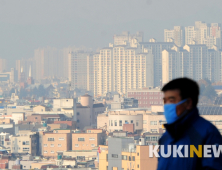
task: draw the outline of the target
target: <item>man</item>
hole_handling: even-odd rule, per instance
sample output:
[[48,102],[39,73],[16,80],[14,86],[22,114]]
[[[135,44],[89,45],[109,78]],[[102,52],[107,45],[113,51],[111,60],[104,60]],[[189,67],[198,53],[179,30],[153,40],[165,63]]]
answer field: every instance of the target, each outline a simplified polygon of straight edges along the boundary
[[[194,81],[190,79],[186,78],[180,78],[173,80],[167,84],[162,88],[164,95],[164,114],[166,118],[167,124],[165,124],[166,131],[160,139],[159,141],[159,145],[164,145],[164,153],[166,154],[168,151],[168,145],[170,145],[172,154],[174,150],[173,145],[179,146],[180,145],[188,145],[189,149],[190,149],[190,145],[194,145],[198,151],[198,145],[202,145],[202,155],[204,155],[204,145],[214,145],[218,149],[220,144],[222,146],[222,139],[221,135],[215,126],[208,121],[201,117],[199,115],[197,107],[199,93],[199,89],[198,84]],[[213,157],[207,158],[203,156],[198,156],[194,153],[194,157],[190,157],[190,151],[188,155],[189,157],[183,158],[178,155],[176,157],[171,154],[168,158],[164,158],[161,154],[161,146],[159,152],[160,157],[158,159],[158,170],[222,170],[222,150],[219,158],[215,157],[213,153],[212,148],[209,149]],[[184,146],[181,150],[181,153],[184,155],[186,151]]]

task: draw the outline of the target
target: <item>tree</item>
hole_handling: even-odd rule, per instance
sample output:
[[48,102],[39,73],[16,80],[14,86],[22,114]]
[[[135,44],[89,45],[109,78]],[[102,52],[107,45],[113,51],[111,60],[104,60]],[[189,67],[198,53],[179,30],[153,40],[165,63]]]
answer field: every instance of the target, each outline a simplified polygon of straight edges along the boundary
[[21,99],[26,97],[27,95],[27,93],[25,89],[23,88],[20,89],[19,98]]
[[44,86],[43,85],[39,85],[38,90],[38,97],[42,97],[45,96],[46,92]]
[[217,94],[213,86],[212,85],[211,81],[208,79],[203,79],[199,81],[200,90],[200,94],[203,99],[204,96],[204,101],[209,100],[209,101],[213,101],[217,95]]

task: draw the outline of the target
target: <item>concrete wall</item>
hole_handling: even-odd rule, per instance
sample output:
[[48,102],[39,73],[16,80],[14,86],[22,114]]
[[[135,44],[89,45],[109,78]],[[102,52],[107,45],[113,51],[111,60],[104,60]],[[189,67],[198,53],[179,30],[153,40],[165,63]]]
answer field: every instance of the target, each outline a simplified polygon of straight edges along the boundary
[[122,150],[126,148],[128,148],[128,144],[130,143],[134,143],[134,140],[130,138],[108,138],[108,170],[113,170],[113,167],[117,167],[117,169],[122,169]]

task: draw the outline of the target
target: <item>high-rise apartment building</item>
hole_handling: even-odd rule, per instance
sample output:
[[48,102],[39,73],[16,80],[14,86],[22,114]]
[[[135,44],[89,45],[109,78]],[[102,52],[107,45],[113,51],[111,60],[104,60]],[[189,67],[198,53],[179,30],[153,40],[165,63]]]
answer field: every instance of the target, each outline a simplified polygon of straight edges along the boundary
[[174,45],[174,43],[172,42],[156,42],[156,40],[155,39],[151,39],[149,42],[145,42],[139,43],[143,51],[146,47],[146,49],[150,50],[152,55],[153,55],[153,59],[154,65],[153,63],[154,69],[153,75],[154,77],[154,86],[159,86],[163,83],[161,83],[162,79],[162,52],[163,50],[167,50],[171,49]]
[[133,41],[132,43],[133,39],[137,39],[138,42],[143,42],[143,38],[144,34],[143,32],[138,32],[134,35],[130,34],[127,30],[126,32],[122,32],[122,34],[118,35],[114,35],[114,46],[121,45],[125,45],[133,43]]
[[98,66],[94,73],[94,77],[98,79],[94,81],[94,95],[104,95],[108,92],[112,91],[116,91],[120,93],[126,93],[127,89],[138,88],[153,86],[153,71],[154,73],[153,56],[150,50],[144,49],[143,51],[138,48],[133,48],[128,46],[120,45],[122,46],[117,46],[105,48],[100,50],[100,54],[94,54],[94,66]]
[[40,48],[35,50],[34,52],[35,70],[35,79],[39,81],[40,80],[45,78],[54,77],[62,77],[63,75],[63,58],[62,51],[55,48],[49,47],[45,48]]
[[182,48],[177,47],[175,46],[170,50],[164,50],[162,53],[162,76],[163,85],[173,79],[180,77],[188,77],[198,81],[198,80],[206,78],[212,81],[212,82],[216,82],[221,81],[221,53],[214,45],[214,49],[207,49],[207,45],[200,45],[196,44],[198,45],[186,45]]
[[184,33],[184,28],[180,26],[174,26],[174,29],[172,30],[165,29],[164,32],[164,42],[173,42],[178,46],[180,47],[184,45],[185,38]]
[[71,52],[68,57],[69,59],[69,81],[71,81],[71,89],[79,88],[88,90],[89,91],[93,91],[94,89],[93,84],[94,86],[94,80],[93,75],[94,77],[93,68],[93,54],[89,52],[81,51],[77,51],[79,52]]
[[185,27],[185,44],[192,44],[193,41],[195,41],[196,34],[195,27],[193,26],[187,26],[189,27]]
[[2,73],[6,71],[7,71],[7,63],[6,59],[1,59],[0,57],[0,73]]
[[217,23],[206,24],[205,22],[197,21],[195,23],[195,26],[191,26],[185,27],[185,44],[193,44],[193,42],[194,40],[196,44],[203,44],[207,45],[208,48],[212,49],[215,44],[220,50],[222,44],[221,43],[222,39],[221,34],[221,24]]

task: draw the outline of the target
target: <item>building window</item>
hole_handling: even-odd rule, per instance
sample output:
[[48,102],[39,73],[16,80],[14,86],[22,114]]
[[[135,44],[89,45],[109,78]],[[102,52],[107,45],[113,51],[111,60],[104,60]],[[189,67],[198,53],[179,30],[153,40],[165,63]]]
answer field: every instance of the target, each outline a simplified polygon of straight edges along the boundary
[[79,123],[80,122],[78,118],[77,123]]
[[139,156],[139,153],[137,153],[137,156]]
[[29,151],[29,148],[23,148],[23,151]]
[[58,147],[61,147],[63,145],[59,144],[58,143]]
[[95,144],[91,144],[91,147],[95,147]]
[[147,124],[147,120],[143,120],[143,124]]
[[64,140],[64,138],[59,138],[59,140]]
[[22,144],[25,145],[29,145],[29,141],[23,141]]
[[157,129],[151,129],[151,132],[154,133],[158,133]]
[[50,147],[54,147],[54,144],[51,144]]
[[89,140],[95,140],[95,138],[89,138]]
[[88,130],[88,133],[91,133],[91,130]]
[[85,141],[85,138],[78,138],[78,141]]
[[48,141],[54,141],[54,138],[48,138]]
[[132,156],[132,161],[135,161],[135,156]]
[[129,161],[131,161],[131,156],[129,156]]
[[79,144],[75,144],[75,147],[79,147]]
[[44,147],[47,147],[47,144],[44,144]]
[[216,120],[215,125],[222,125],[222,121],[217,121]]
[[133,120],[131,120],[131,124],[133,124]]
[[137,119],[136,124],[137,127],[139,125],[139,121]]
[[157,121],[150,121],[150,125],[157,125]]
[[111,120],[111,126],[113,126],[113,120]]
[[126,155],[122,155],[122,160],[127,160],[127,156]]
[[47,153],[47,151],[44,151],[44,153]]
[[122,120],[119,120],[119,126],[122,126]]
[[138,163],[137,168],[139,168],[139,164]]
[[54,151],[51,151],[51,153],[54,153]]
[[118,154],[112,154],[112,158],[118,158]]
[[78,115],[81,113],[77,112],[77,116]]
[[117,120],[114,121],[115,125],[116,127],[117,125]]

